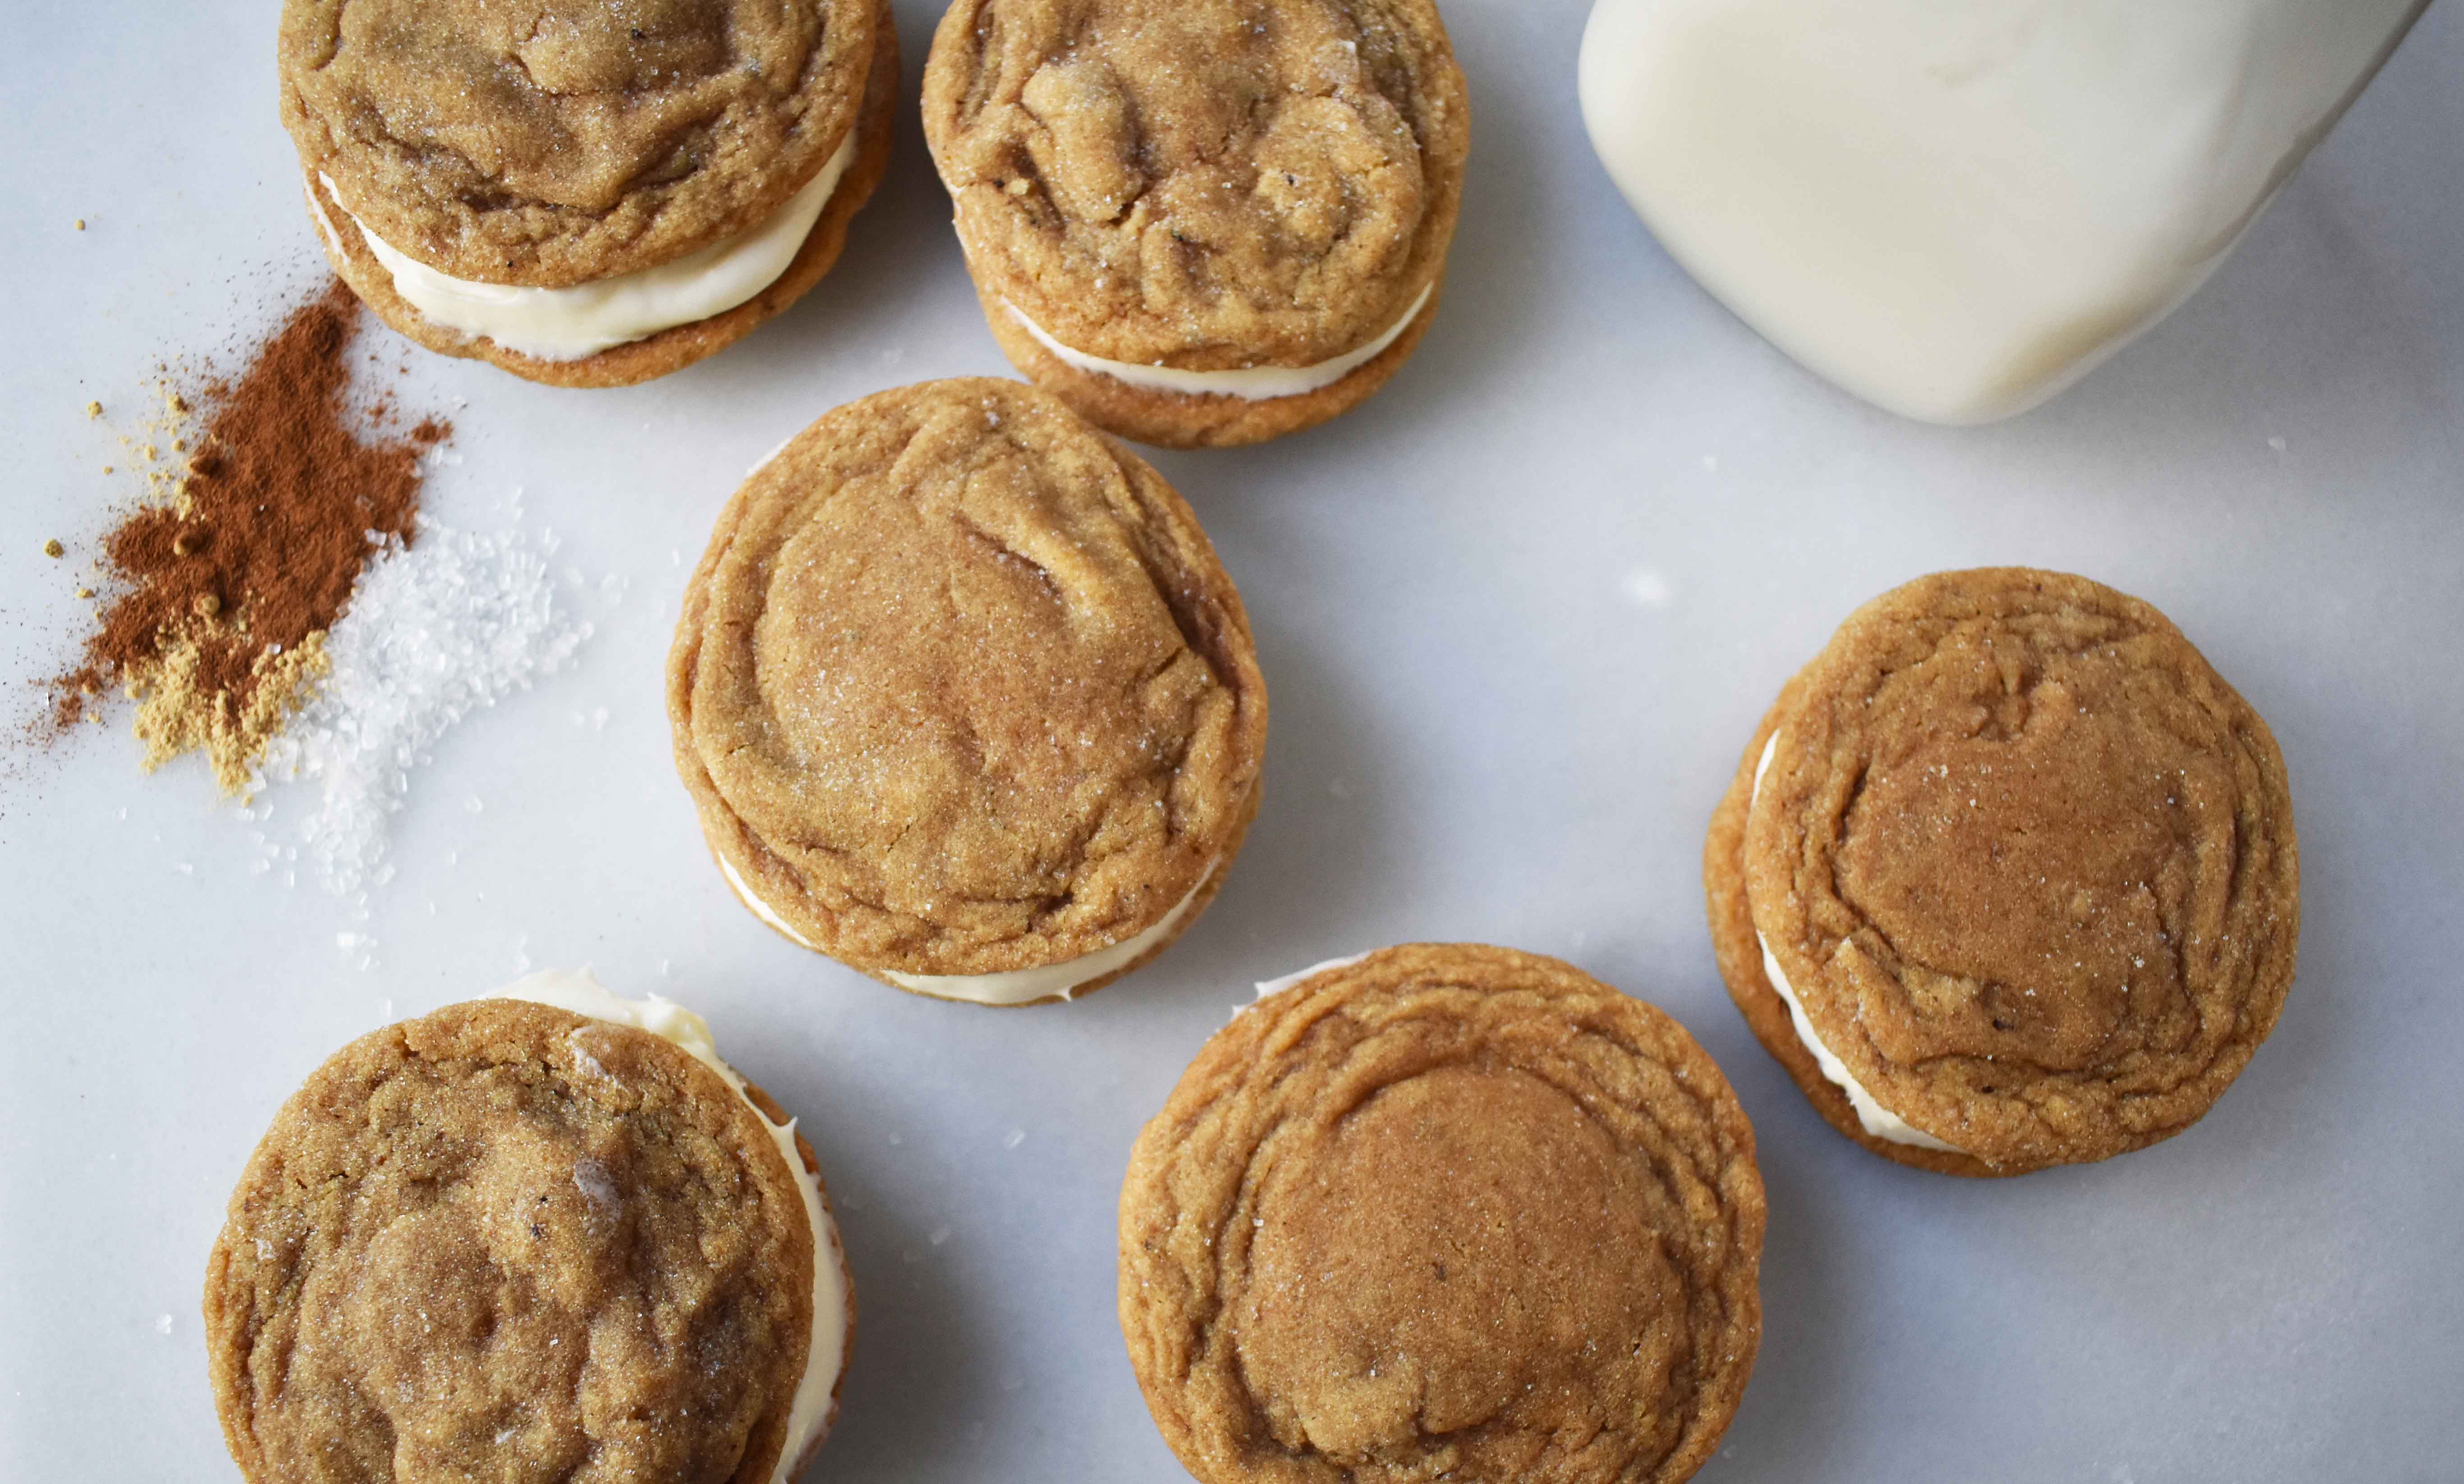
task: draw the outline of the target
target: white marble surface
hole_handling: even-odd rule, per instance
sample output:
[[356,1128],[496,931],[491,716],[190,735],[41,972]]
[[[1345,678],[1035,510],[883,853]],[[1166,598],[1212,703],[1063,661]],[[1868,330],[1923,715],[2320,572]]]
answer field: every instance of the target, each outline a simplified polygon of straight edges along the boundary
[[[843,1213],[862,1312],[843,1421],[812,1479],[1176,1479],[1131,1379],[1112,1317],[1113,1196],[1133,1133],[1251,980],[1391,940],[1477,937],[1559,954],[1678,1015],[1727,1069],[1759,1130],[1771,1208],[1762,1362],[1710,1480],[2452,1480],[2464,1366],[2464,14],[2440,5],[2209,290],[2076,392],[2015,424],[1954,432],[1895,422],[1818,384],[1745,331],[1672,268],[1617,199],[1584,142],[1572,89],[1580,4],[1452,0],[1447,13],[1474,90],[1476,151],[1444,305],[1419,354],[1384,394],[1340,424],[1261,449],[1158,459],[1204,517],[1253,610],[1275,709],[1265,810],[1219,904],[1157,967],[1076,1007],[1005,1014],[904,998],[786,946],[730,900],[672,775],[657,684],[683,572],[744,467],[819,411],[887,384],[1004,368],[979,318],[909,107],[892,173],[832,279],[740,349],[627,392],[558,392],[405,348],[409,401],[452,411],[461,459],[432,483],[434,517],[490,528],[519,486],[531,529],[554,528],[597,632],[566,672],[462,726],[417,775],[365,923],[310,882],[250,874],[255,840],[191,765],[142,779],[123,729],[8,767],[0,789],[0,1479],[226,1479],[196,1317],[203,1260],[231,1182],[278,1100],[348,1037],[545,966],[589,962],[618,990],[688,998],[744,1069],[803,1116]],[[2291,763],[2307,870],[2302,971],[2278,1032],[2211,1118],[2177,1140],[2109,1165],[1975,1185],[1888,1167],[1829,1132],[1750,1039],[1715,978],[1697,879],[1703,823],[1770,695],[1857,601],[1924,570],[1990,561],[2075,568],[2157,601],[2272,721]],[[91,538],[129,487],[85,401],[132,405],[153,362],[258,329],[315,261],[293,159],[273,112],[271,3],[118,6],[16,0],[0,78],[11,329],[0,340],[0,667],[13,707],[74,640],[73,577],[39,543]],[[911,106],[933,6],[901,2]],[[378,940],[371,969],[337,950],[340,931]]]

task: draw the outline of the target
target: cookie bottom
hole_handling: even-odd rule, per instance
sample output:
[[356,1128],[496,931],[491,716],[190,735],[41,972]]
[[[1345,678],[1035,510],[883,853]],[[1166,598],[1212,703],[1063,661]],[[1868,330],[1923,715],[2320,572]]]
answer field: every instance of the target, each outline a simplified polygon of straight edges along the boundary
[[1411,355],[1434,316],[1442,291],[1442,268],[1428,289],[1428,297],[1396,339],[1378,355],[1330,385],[1295,396],[1255,400],[1227,395],[1173,393],[1133,386],[1105,374],[1069,365],[1041,344],[996,293],[979,282],[977,291],[990,330],[1007,359],[1026,378],[1108,432],[1144,444],[1177,448],[1233,447],[1262,442],[1317,426],[1352,409],[1379,389]]
[[2036,1166],[1996,1166],[1964,1152],[1936,1150],[1888,1140],[1866,1131],[1844,1091],[1824,1077],[1815,1058],[1797,1035],[1786,1002],[1768,980],[1750,911],[1745,873],[1746,834],[1757,762],[1793,697],[1793,681],[1759,724],[1743,756],[1738,773],[1712,815],[1705,845],[1704,871],[1707,916],[1719,969],[1729,993],[1759,1043],[1788,1073],[1818,1113],[1837,1130],[1870,1151],[1900,1164],[1930,1171],[1975,1178],[2005,1177],[2028,1172]]
[[851,221],[886,174],[894,130],[901,58],[888,0],[879,0],[876,22],[878,39],[856,128],[856,155],[787,269],[757,295],[730,310],[573,360],[552,360],[527,355],[430,320],[396,291],[391,275],[367,248],[361,229],[313,174],[304,183],[315,206],[334,228],[317,232],[335,272],[385,324],[424,346],[449,356],[478,359],[535,382],[570,387],[605,387],[636,384],[674,372],[732,345],[803,296],[830,271],[843,250]]

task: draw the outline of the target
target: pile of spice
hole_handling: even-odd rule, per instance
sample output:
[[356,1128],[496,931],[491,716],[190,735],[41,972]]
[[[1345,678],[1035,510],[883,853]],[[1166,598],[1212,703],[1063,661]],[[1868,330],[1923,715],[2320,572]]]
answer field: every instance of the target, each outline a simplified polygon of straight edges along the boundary
[[52,681],[51,727],[65,733],[116,687],[139,701],[136,728],[148,770],[189,751],[204,749],[225,793],[243,793],[266,746],[327,666],[324,645],[372,555],[416,541],[422,455],[451,434],[448,425],[429,419],[394,437],[380,436],[389,409],[354,403],[349,356],[360,323],[356,300],[338,280],[285,318],[234,377],[165,393],[168,415],[197,423],[169,443],[185,462],[146,470],[157,495],[112,529],[100,543],[104,575],[113,591],[76,666]]
[[443,453],[451,426],[431,417],[403,430],[389,400],[355,395],[351,371],[363,310],[336,280],[291,313],[232,377],[165,388],[162,411],[125,444],[148,495],[100,541],[105,600],[77,664],[52,681],[47,731],[55,738],[91,717],[115,687],[135,697],[145,769],[202,749],[225,793],[247,797],[243,818],[274,818],[275,785],[296,784],[308,797],[289,842],[261,836],[260,869],[307,860],[328,890],[359,899],[391,874],[383,862],[388,818],[407,796],[410,772],[459,720],[561,666],[592,630],[560,614],[547,563],[556,542],[519,530],[518,491],[509,530],[482,534],[450,528],[421,515],[424,465]]

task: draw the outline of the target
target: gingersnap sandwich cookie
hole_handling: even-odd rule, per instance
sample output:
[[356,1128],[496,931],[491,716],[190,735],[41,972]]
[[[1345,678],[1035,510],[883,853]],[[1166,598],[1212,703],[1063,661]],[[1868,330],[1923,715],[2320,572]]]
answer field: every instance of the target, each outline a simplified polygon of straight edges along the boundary
[[1221,884],[1258,807],[1266,696],[1241,600],[1191,510],[1153,469],[1047,395],[1016,382],[955,379],[883,392],[825,414],[759,468],[727,505],[687,589],[667,677],[675,757],[714,859],[747,908],[793,942],[911,993],[1001,1006],[1060,1000],[1102,987],[1157,955],[1195,921]]
[[310,212],[335,271],[385,323],[433,351],[483,360],[533,381],[566,386],[626,385],[662,376],[729,346],[813,288],[839,257],[850,221],[886,171],[900,69],[888,0],[662,0],[648,6],[595,0],[284,0],[279,35],[281,110],[303,166]]
[[1711,821],[1704,858],[1708,915],[1722,975],[1756,1036],[1835,1128],[1902,1165],[1964,1175],[2008,1175],[2128,1152],[2179,1133],[2212,1107],[2275,1025],[2294,976],[2299,920],[2298,847],[2284,763],[2268,727],[2169,621],[2149,604],[2074,575],[2008,567],[1937,574],[1897,588],[1860,608],[1786,687],[1755,732]]
[[1019,370],[1111,433],[1180,447],[1250,444],[1317,425],[1355,406],[1386,382],[1412,352],[1431,319],[1458,211],[1468,140],[1467,89],[1431,0],[956,0],[937,26],[924,76],[924,123],[936,166],[956,204],[956,226],[994,338]]
[[1673,1484],[1692,1476],[1716,1448],[1745,1391],[1760,1339],[1758,1274],[1767,1212],[1751,1127],[1718,1067],[1675,1020],[1554,959],[1479,945],[1410,945],[1318,966],[1241,1012],[1207,1042],[1135,1145],[1121,1196],[1119,1311],[1133,1368],[1162,1436],[1201,1484],[1399,1484],[1439,1479]]
[[619,999],[584,971],[538,973],[499,993],[366,1035],[335,1055],[283,1105],[241,1177],[209,1263],[204,1306],[211,1384],[230,1451],[251,1484],[280,1481],[698,1479],[783,1484],[810,1461],[833,1421],[853,1313],[844,1259],[813,1152],[778,1105],[721,1060],[703,1019],[669,1001]]

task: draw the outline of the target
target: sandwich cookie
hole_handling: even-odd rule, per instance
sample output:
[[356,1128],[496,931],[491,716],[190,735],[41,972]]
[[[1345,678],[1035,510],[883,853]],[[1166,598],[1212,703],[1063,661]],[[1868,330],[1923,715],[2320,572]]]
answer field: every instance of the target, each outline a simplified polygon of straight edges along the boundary
[[1691,1476],[1715,1449],[1744,1392],[1760,1339],[1758,1271],[1767,1212],[1751,1128],[1719,1069],[1678,1023],[1556,960],[1481,945],[1413,945],[1325,965],[1240,1013],[1205,1045],[1135,1146],[1122,1193],[1119,1311],[1133,1368],[1162,1436],[1202,1484],[1401,1484],[1441,1479],[1672,1484]]
[[1266,697],[1240,598],[1187,505],[1155,470],[1049,396],[1015,382],[957,379],[884,392],[827,413],[759,467],[727,505],[687,590],[668,672],[674,753],[714,858],[747,908],[794,942],[913,993],[999,1006],[1070,998],[1141,966],[1190,926],[1221,885],[1258,805]]
[[1756,1036],[1833,1125],[1870,1150],[1908,1166],[1964,1175],[2004,1175],[2119,1155],[2181,1132],[2213,1104],[2274,1027],[2294,974],[2299,918],[2298,849],[2284,763],[2267,726],[2169,622],[2150,605],[2077,576],[2011,567],[1938,574],[1898,588],[1859,609],[1786,688],[1758,728],[1712,820],[1704,857],[1708,913],[1722,975]]
[[666,1000],[624,1001],[576,971],[533,975],[499,993],[366,1035],[333,1057],[283,1106],[245,1170],[209,1259],[204,1304],[211,1381],[229,1449],[247,1480],[463,1478],[523,1480],[701,1479],[782,1484],[810,1462],[833,1420],[853,1312],[844,1259],[813,1153],[777,1104],[720,1059],[702,1018]]
[[1438,12],[1427,0],[957,0],[938,24],[925,74],[923,120],[937,169],[955,200],[957,229],[994,337],[1018,369],[1109,431],[1152,444],[1182,447],[1253,443],[1323,423],[1363,401],[1399,368],[1428,326],[1457,217],[1468,138],[1467,92]]
[[729,0],[661,0],[647,6],[578,0],[284,0],[279,49],[282,115],[302,162],[310,211],[336,272],[390,326],[437,352],[482,359],[530,380],[571,387],[630,384],[664,375],[722,349],[792,303],[827,273],[888,163],[900,65],[888,0],[793,0],[768,7]]

